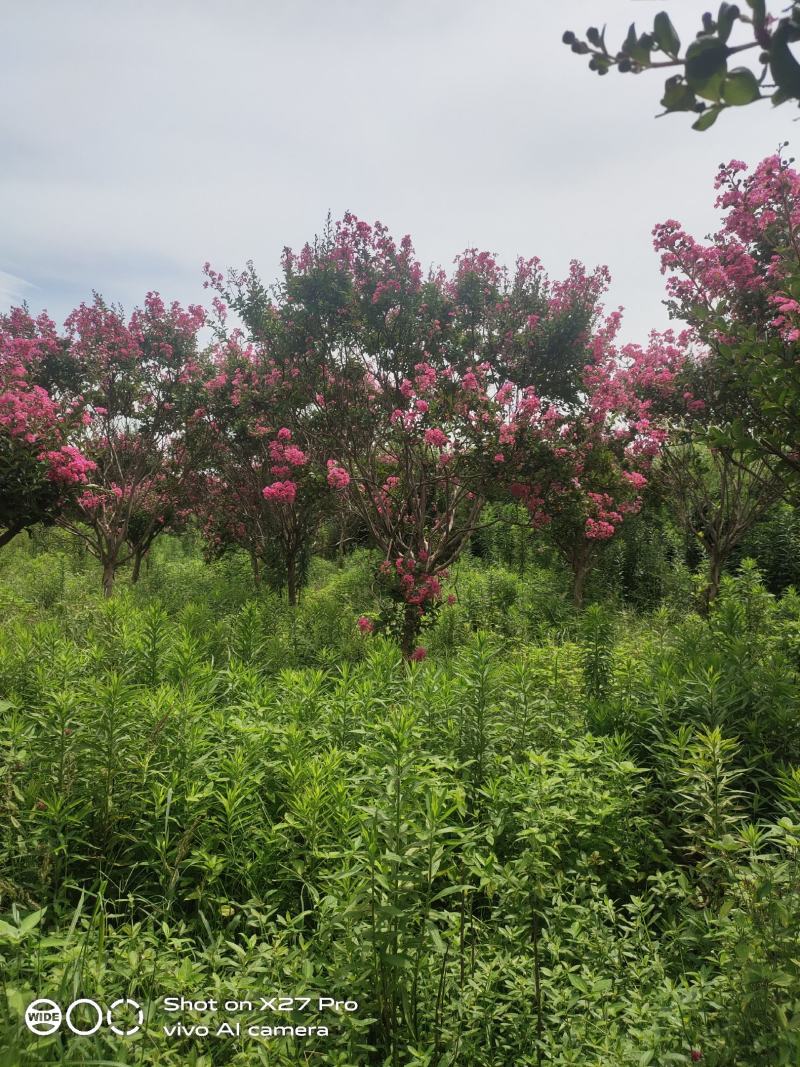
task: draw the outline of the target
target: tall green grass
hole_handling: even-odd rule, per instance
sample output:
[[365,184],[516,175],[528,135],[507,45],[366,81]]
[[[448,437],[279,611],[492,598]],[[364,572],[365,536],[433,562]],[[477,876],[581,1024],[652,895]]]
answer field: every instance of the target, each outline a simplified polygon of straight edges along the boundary
[[[638,1067],[690,1063],[693,1049],[709,1065],[797,1065],[800,1045],[800,599],[791,591],[776,600],[750,565],[728,580],[708,621],[667,606],[646,617],[598,606],[577,617],[567,605],[557,572],[466,563],[455,576],[459,597],[424,632],[429,658],[407,665],[392,641],[359,633],[357,616],[377,609],[368,559],[313,563],[311,586],[294,612],[272,593],[255,593],[241,559],[202,564],[190,543],[166,542],[139,584],[106,603],[95,593],[87,567],[55,536],[47,543],[17,548],[0,563],[0,1064],[111,1063],[158,1065],[267,1064]],[[194,999],[321,995],[358,1001],[358,1011],[330,1014],[327,1038],[166,1037],[164,1024],[222,1021],[214,1012],[164,1013],[163,997],[183,994]],[[23,1024],[24,1006],[36,997],[111,1001],[129,996],[144,1006],[145,1024],[135,1036],[33,1036]],[[322,1024],[326,1017],[295,1011],[262,1023]]]

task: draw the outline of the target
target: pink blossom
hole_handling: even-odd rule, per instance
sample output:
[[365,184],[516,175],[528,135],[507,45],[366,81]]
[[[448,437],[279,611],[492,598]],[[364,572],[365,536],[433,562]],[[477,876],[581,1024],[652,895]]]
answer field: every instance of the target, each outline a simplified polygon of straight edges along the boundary
[[264,498],[273,503],[285,503],[290,504],[295,502],[297,491],[297,487],[296,483],[290,480],[276,482],[269,486],[265,487],[262,491]]
[[65,486],[73,485],[86,482],[88,474],[96,470],[96,464],[81,454],[78,449],[70,445],[63,445],[58,449],[48,451],[40,454],[38,458],[48,464],[47,476],[50,480]]
[[426,443],[434,447],[441,449],[445,447],[449,444],[449,440],[446,434],[440,428],[432,428],[425,431],[424,438]]
[[623,471],[622,475],[635,489],[640,490],[644,488],[647,484],[647,478],[639,472],[633,471]]
[[615,527],[609,522],[603,520],[597,521],[591,517],[586,519],[585,530],[585,536],[590,540],[607,540],[613,537],[615,533]]
[[346,489],[350,483],[350,475],[345,469],[335,465],[332,465],[332,461],[328,461],[328,468],[327,479],[328,485],[335,489],[340,490]]
[[293,445],[289,445],[284,450],[284,458],[290,465],[295,466],[305,465],[308,461],[308,456],[300,449]]
[[416,388],[419,393],[426,393],[433,389],[436,383],[437,377],[437,372],[428,362],[421,362],[415,365],[415,382]]

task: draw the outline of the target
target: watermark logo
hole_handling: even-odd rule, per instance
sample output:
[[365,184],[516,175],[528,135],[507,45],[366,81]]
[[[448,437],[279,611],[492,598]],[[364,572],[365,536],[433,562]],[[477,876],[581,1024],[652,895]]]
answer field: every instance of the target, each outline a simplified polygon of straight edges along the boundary
[[47,1036],[58,1030],[62,1021],[62,1012],[58,1004],[51,1000],[44,998],[31,1002],[27,1007],[25,1013],[25,1024],[30,1031],[39,1036]]
[[[129,998],[120,998],[113,1002],[105,1013],[98,1003],[88,998],[80,998],[72,1002],[63,1014],[60,1006],[52,1000],[42,998],[31,1002],[27,1007],[25,1013],[25,1024],[30,1031],[39,1036],[47,1036],[57,1031],[63,1020],[70,1031],[77,1036],[90,1036],[97,1032],[105,1021],[110,1030],[118,1036],[127,1037],[137,1033],[143,1022],[143,1012],[138,1002]],[[127,1009],[124,1017],[129,1024],[132,1018],[131,1008],[135,1014],[135,1025],[119,1026],[113,1017],[119,1008]],[[80,1021],[75,1018],[76,1009],[82,1009]]]
[[[143,1022],[143,1012],[140,1006],[136,1001],[129,998],[122,998],[113,1002],[108,1009],[106,1017],[109,1027],[117,1036],[131,1036],[139,1030]],[[132,1027],[127,1029],[119,1028],[111,1021],[112,1013],[119,1007],[124,1005],[136,1010],[136,1024]]]

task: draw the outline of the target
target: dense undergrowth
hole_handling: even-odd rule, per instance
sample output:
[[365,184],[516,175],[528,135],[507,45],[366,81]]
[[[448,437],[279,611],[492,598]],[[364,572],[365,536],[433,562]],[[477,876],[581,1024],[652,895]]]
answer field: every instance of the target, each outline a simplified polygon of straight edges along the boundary
[[[251,586],[248,562],[233,555],[206,566],[187,542],[165,539],[139,583],[106,602],[94,592],[95,576],[55,532],[0,553],[0,1063],[248,1064],[559,1065],[634,1067],[700,1062],[711,1066],[800,1064],[800,598],[791,588],[775,597],[749,561],[728,579],[708,620],[690,612],[690,575],[667,572],[667,604],[641,615],[606,602],[575,614],[561,573],[529,559],[514,565],[466,560],[453,577],[457,596],[423,632],[427,659],[406,664],[393,641],[360,633],[356,619],[376,610],[370,561],[357,553],[341,565],[315,559],[309,588],[297,609]],[[164,1026],[205,1022],[212,1030],[233,1012],[165,1013],[164,996],[195,998],[328,997],[359,1002],[354,1012],[243,1012],[240,1019],[270,1025],[328,1025],[328,1037],[166,1036]],[[42,995],[58,1001],[136,999],[146,1015],[140,1032],[122,1039],[103,1026],[90,1037],[33,1036],[22,1023],[26,1003]]]

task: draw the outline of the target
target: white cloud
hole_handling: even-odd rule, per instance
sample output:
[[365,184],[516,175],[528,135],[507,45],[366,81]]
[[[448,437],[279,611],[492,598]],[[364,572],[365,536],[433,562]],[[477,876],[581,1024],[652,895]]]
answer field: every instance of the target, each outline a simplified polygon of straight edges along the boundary
[[[658,75],[597,77],[560,42],[561,32],[604,19],[610,40],[621,40],[632,18],[652,19],[653,5],[622,0],[591,0],[546,4],[538,0],[401,0],[377,5],[374,0],[276,1],[140,0],[101,5],[85,0],[40,0],[36,5],[8,4],[7,35],[13,42],[0,72],[2,99],[15,101],[0,119],[5,164],[0,177],[0,268],[21,272],[39,286],[35,296],[58,317],[95,288],[131,307],[151,287],[183,300],[202,300],[200,265],[208,258],[221,270],[253,258],[266,279],[275,276],[283,244],[299,245],[321,228],[328,210],[382,219],[398,234],[410,232],[422,261],[447,264],[466,245],[484,246],[511,263],[517,254],[539,255],[553,275],[562,273],[572,257],[609,264],[615,280],[610,303],[626,305],[626,336],[642,337],[651,325],[664,325],[663,284],[649,238],[655,221],[676,216],[701,235],[714,226],[712,179],[718,163],[736,156],[754,163],[793,131],[790,112],[762,104],[726,114],[703,136],[692,131],[687,115],[654,120],[662,83]],[[683,36],[693,34],[699,11],[693,0],[668,5]]]
[[0,270],[0,308],[6,308],[20,303],[26,299],[32,299],[33,286],[22,278]]

